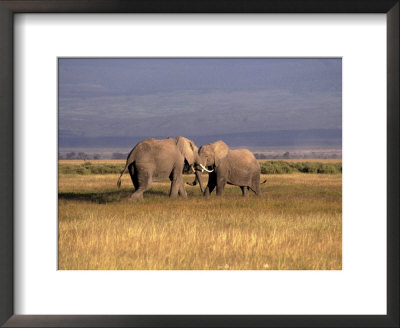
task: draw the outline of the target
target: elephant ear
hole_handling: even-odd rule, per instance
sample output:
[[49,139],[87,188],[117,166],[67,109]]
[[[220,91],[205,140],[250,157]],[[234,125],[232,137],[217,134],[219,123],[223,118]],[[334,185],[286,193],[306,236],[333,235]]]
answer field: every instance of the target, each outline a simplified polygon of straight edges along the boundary
[[177,146],[179,150],[186,160],[190,166],[194,164],[194,153],[195,149],[194,143],[190,140],[184,137],[178,137],[177,140]]
[[221,140],[219,140],[213,144],[214,156],[214,162],[216,167],[218,167],[219,166],[222,159],[228,155],[229,149],[228,145]]

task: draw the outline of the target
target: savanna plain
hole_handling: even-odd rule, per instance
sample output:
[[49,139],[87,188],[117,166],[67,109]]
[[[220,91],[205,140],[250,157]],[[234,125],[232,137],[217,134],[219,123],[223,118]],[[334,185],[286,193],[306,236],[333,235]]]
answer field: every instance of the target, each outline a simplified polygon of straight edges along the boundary
[[[92,161],[88,163],[81,161],[60,161],[58,185],[58,269],[63,270],[340,270],[342,266],[342,173],[311,173],[295,172],[275,174],[262,174],[261,181],[267,179],[267,183],[261,185],[263,196],[258,198],[250,190],[248,198],[241,197],[240,187],[226,186],[224,196],[218,197],[214,193],[208,198],[203,197],[198,186],[185,185],[189,198],[170,199],[168,196],[170,181],[154,183],[151,189],[144,194],[144,200],[133,202],[128,199],[134,188],[127,173],[123,177],[121,189],[117,189],[116,183],[124,161]],[[184,174],[184,182],[193,182],[194,174]],[[203,184],[207,183],[206,173],[203,177]],[[338,160],[331,162],[335,165],[342,164]]]

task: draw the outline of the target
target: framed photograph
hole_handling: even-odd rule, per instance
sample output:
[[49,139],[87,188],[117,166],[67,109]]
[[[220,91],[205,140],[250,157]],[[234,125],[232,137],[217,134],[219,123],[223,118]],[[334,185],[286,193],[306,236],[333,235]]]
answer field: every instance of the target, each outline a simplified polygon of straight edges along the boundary
[[398,326],[399,290],[398,286],[399,106],[399,1],[353,1],[345,4],[332,1],[290,2],[194,3],[147,1],[95,1],[80,3],[65,1],[0,1],[1,41],[1,131],[2,217],[1,222],[0,321],[3,326],[216,326]]

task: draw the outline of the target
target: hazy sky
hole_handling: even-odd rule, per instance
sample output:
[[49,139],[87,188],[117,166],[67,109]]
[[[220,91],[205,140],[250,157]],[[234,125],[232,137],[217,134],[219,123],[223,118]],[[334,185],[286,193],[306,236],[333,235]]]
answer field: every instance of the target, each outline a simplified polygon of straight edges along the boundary
[[342,76],[341,59],[59,59],[59,125],[60,137],[75,136],[93,137],[106,136],[201,136],[230,133],[281,130],[341,129],[342,105]]

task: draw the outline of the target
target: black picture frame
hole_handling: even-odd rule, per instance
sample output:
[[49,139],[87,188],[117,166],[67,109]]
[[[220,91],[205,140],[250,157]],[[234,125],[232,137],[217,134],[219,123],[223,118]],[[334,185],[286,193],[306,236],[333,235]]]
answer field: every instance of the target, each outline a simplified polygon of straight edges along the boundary
[[[399,327],[399,148],[399,27],[399,0],[275,0],[271,1],[249,0],[93,0],[86,1],[68,0],[40,0],[36,1],[0,0],[0,147],[2,154],[0,159],[0,323],[6,327],[118,327],[165,326],[188,327],[206,326],[291,327]],[[387,315],[295,315],[291,316],[273,315],[232,316],[226,315],[153,315],[149,316],[135,315],[14,315],[13,279],[14,275],[13,266],[13,179],[14,173],[13,114],[13,17],[15,13],[385,13],[387,17],[387,247]]]

